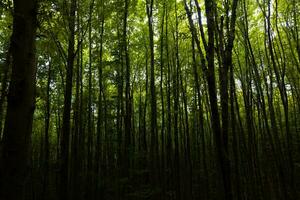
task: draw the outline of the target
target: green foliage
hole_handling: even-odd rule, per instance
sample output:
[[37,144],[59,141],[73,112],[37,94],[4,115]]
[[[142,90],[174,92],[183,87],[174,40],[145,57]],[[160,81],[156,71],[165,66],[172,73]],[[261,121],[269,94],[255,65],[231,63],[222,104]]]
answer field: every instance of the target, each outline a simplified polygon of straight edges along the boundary
[[[196,199],[204,195],[204,199],[223,199],[222,177],[219,168],[213,125],[209,86],[205,66],[208,62],[207,51],[203,40],[208,40],[208,31],[205,1],[199,0],[203,27],[204,38],[202,38],[195,1],[186,1],[191,10],[196,35],[199,40],[199,48],[195,43],[195,62],[193,58],[192,41],[193,37],[183,1],[154,0],[153,16],[156,102],[158,127],[157,132],[157,156],[153,159],[150,152],[151,138],[150,52],[149,29],[146,8],[147,0],[129,0],[129,12],[126,30],[124,31],[125,0],[78,0],[76,9],[75,38],[75,49],[72,96],[70,148],[70,187],[75,194],[77,188],[83,197],[96,187],[95,195],[103,195],[104,199],[159,199],[157,197],[178,199],[178,187],[183,198],[191,193],[190,199]],[[214,0],[214,7],[214,61],[217,102],[217,108],[220,118],[224,112],[222,105],[222,77],[227,77],[228,83],[228,142],[222,141],[231,172],[230,179],[235,199],[281,199],[295,195],[294,189],[300,185],[299,153],[300,85],[300,5],[297,0],[238,0],[233,49],[230,53],[226,47],[232,23],[232,1]],[[68,47],[70,37],[69,18],[70,1],[62,0],[39,0],[38,31],[36,41],[36,99],[32,139],[33,155],[32,173],[42,174],[41,165],[44,160],[46,103],[50,101],[50,123],[49,127],[50,159],[50,180],[46,184],[53,189],[56,185],[55,174],[58,170],[56,164],[60,162],[60,148],[64,101]],[[12,1],[4,0],[0,2],[0,90],[3,86],[5,61],[12,32]],[[126,95],[128,95],[131,102],[131,143],[129,147],[125,144]],[[125,53],[129,53],[130,67],[130,94],[126,94],[126,69]],[[223,57],[232,52],[230,68],[227,73],[222,72],[224,65]],[[127,34],[128,51],[124,50],[123,32]],[[88,132],[89,114],[91,115],[92,132]],[[175,134],[178,130],[179,143],[176,148]],[[290,175],[293,169],[295,182],[293,186]],[[41,195],[39,191],[32,191],[37,198]],[[201,59],[200,49],[204,52],[204,63]],[[92,159],[92,169],[88,169],[89,159]],[[50,78],[49,96],[47,92],[48,78]],[[222,138],[224,122],[220,120]],[[89,38],[89,25],[91,25],[91,37]],[[178,114],[178,124],[173,124]],[[33,190],[38,185],[31,182]],[[229,80],[232,69],[233,81]],[[0,126],[4,127],[4,121],[0,121]],[[91,61],[91,74],[88,72]],[[195,72],[199,82],[198,89]],[[178,146],[178,158],[175,151]],[[89,78],[92,80],[90,89]],[[88,138],[91,134],[92,143]]]

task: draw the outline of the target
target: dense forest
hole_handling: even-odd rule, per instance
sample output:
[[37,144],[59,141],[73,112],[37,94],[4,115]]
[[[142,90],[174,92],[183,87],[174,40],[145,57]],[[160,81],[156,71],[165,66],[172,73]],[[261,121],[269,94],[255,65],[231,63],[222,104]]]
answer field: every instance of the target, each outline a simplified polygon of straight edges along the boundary
[[228,200],[295,200],[300,198],[300,2],[296,0],[0,0],[0,200],[141,200],[145,199],[158,200],[223,199]]

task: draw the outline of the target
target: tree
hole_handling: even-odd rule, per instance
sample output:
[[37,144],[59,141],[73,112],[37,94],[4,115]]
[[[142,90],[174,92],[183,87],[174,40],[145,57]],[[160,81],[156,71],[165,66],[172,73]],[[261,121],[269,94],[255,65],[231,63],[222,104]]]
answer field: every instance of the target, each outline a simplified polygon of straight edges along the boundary
[[37,2],[34,0],[28,0],[26,1],[14,0],[14,7],[13,32],[11,39],[12,66],[12,70],[7,101],[8,103],[3,136],[1,155],[1,166],[0,196],[2,200],[11,199],[24,199],[25,186],[28,175],[29,163],[31,155],[30,150],[32,128],[33,116],[35,105],[35,77],[36,73],[35,52],[35,45],[37,22]]
[[76,0],[71,0],[69,17],[68,24],[68,49],[66,71],[66,80],[64,98],[63,120],[62,124],[61,141],[61,153],[60,157],[61,161],[60,169],[61,173],[60,180],[60,200],[64,200],[69,198],[69,154],[70,126],[71,104],[72,95],[73,75],[73,71],[75,55],[74,47],[75,39],[75,30],[76,4]]
[[[296,189],[299,184],[298,166],[300,158],[300,122],[299,29],[299,3],[295,0],[188,0],[181,1],[151,0],[83,0],[52,0],[39,2],[38,21],[29,14],[31,4],[20,2],[13,4],[12,0],[2,0],[0,6],[0,128],[4,128],[0,151],[1,195],[18,199],[91,199],[161,199],[299,199],[300,194]],[[37,68],[34,63],[34,43],[36,43]],[[13,22],[20,25],[13,27],[14,34],[10,38]],[[18,12],[13,13],[12,6],[18,7]],[[23,36],[14,28],[22,29]]]

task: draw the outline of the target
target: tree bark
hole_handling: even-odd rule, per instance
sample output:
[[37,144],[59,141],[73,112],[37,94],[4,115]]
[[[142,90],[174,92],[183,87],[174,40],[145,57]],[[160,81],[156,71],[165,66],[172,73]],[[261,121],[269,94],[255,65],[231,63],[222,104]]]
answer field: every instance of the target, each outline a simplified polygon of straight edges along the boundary
[[9,43],[7,54],[6,52],[6,57],[4,65],[3,76],[1,80],[1,84],[0,101],[0,141],[2,137],[3,124],[3,120],[4,116],[5,116],[3,111],[4,109],[4,105],[3,105],[7,96],[7,87],[9,79],[9,74],[11,62],[11,46]]
[[36,74],[35,53],[35,42],[37,23],[37,2],[34,0],[14,0],[13,33],[11,39],[12,61],[12,72],[8,95],[8,103],[3,136],[3,148],[0,157],[1,160],[0,165],[0,199],[5,200],[17,199],[20,200],[24,199],[24,187],[28,176],[29,160],[31,154],[30,150],[33,116],[35,105],[35,78]]
[[60,169],[60,199],[65,200],[69,199],[69,150],[70,130],[70,126],[71,104],[72,95],[73,75],[73,71],[75,55],[74,49],[75,37],[75,26],[76,4],[76,0],[71,0],[70,11],[68,25],[69,30],[68,47],[67,69],[66,80],[64,95],[64,102],[63,117],[61,137],[61,151],[60,160],[61,164]]

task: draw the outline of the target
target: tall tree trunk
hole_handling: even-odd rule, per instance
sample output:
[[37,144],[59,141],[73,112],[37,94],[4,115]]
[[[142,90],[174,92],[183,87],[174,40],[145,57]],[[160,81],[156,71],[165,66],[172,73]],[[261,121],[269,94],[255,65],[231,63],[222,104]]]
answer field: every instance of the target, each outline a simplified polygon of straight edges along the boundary
[[204,125],[202,96],[201,93],[199,76],[196,61],[195,41],[193,34],[192,35],[192,50],[193,68],[194,78],[198,103],[198,110],[199,108],[198,115],[199,115],[198,124],[200,124],[196,127],[200,129],[198,131],[199,136],[197,135],[196,137],[201,139],[201,145],[200,150],[202,147],[202,162],[204,170],[204,174],[208,177],[205,178],[204,192],[205,191],[204,197],[210,198],[209,197],[209,181],[207,164],[206,157],[206,153],[205,134]]
[[76,0],[71,0],[70,11],[68,25],[69,32],[68,43],[68,55],[67,59],[66,80],[64,98],[63,120],[62,125],[61,140],[60,171],[61,175],[60,176],[60,199],[65,200],[69,199],[69,150],[70,130],[70,126],[71,104],[72,95],[73,75],[73,70],[75,55],[74,49],[75,37],[75,26],[76,4]]
[[100,23],[101,23],[100,30],[100,53],[99,58],[100,58],[98,70],[99,76],[99,83],[98,106],[97,130],[96,148],[95,159],[96,165],[95,163],[96,183],[96,197],[99,198],[99,196],[97,196],[101,193],[99,192],[100,182],[99,183],[101,168],[100,170],[101,162],[101,150],[102,144],[101,144],[103,129],[103,117],[102,106],[103,86],[103,45],[104,27],[104,23],[103,3],[104,5],[103,0],[102,2],[101,9],[101,13],[99,17]]
[[132,110],[130,88],[130,62],[128,44],[127,29],[129,10],[130,0],[125,0],[124,14],[123,25],[123,53],[125,54],[124,61],[126,69],[125,72],[125,106],[126,110],[125,115],[125,122],[124,120],[125,126],[125,148],[124,157],[125,161],[124,165],[124,169],[126,172],[126,176],[128,175],[130,164],[130,156],[129,156],[131,149],[132,138],[131,137],[132,126],[131,119]]
[[93,156],[93,134],[94,130],[93,123],[93,119],[92,98],[93,88],[92,84],[93,74],[92,64],[93,60],[92,51],[92,22],[93,14],[94,0],[90,2],[89,10],[88,31],[88,41],[89,39],[88,46],[88,79],[88,92],[87,119],[87,150],[87,182],[86,189],[87,195],[86,195],[88,199],[93,199],[94,190],[93,188],[95,184],[93,179],[94,179]]
[[222,137],[221,127],[219,114],[217,100],[217,94],[215,78],[215,74],[214,57],[215,53],[214,46],[215,18],[214,20],[215,1],[205,0],[205,7],[207,19],[208,39],[208,45],[206,54],[207,62],[207,80],[209,96],[211,112],[212,114],[212,128],[214,133],[215,143],[217,151],[218,162],[221,169],[221,174],[224,187],[224,198],[227,200],[233,199],[232,198],[231,184],[230,175],[228,172],[229,168],[227,159],[229,159],[226,154],[226,153]]
[[179,142],[179,131],[180,127],[177,125],[181,123],[178,121],[178,117],[180,110],[179,92],[180,86],[179,78],[181,69],[180,70],[179,49],[179,41],[178,16],[177,3],[175,0],[175,36],[173,32],[173,34],[175,45],[175,50],[174,55],[175,57],[173,63],[174,61],[173,76],[173,84],[174,106],[174,122],[173,126],[174,132],[174,176],[176,195],[177,200],[178,199],[182,199],[181,177],[180,170],[180,154],[179,147],[180,149]]
[[50,100],[50,91],[51,77],[52,73],[51,72],[52,62],[50,59],[49,64],[48,71],[47,84],[46,91],[45,114],[45,124],[44,143],[44,167],[43,175],[44,173],[43,181],[42,196],[44,196],[46,198],[48,192],[47,188],[48,190],[49,171],[49,167],[50,147],[49,137],[50,119]]
[[35,105],[35,78],[36,74],[35,55],[35,42],[37,23],[37,2],[34,0],[14,0],[13,33],[11,38],[12,64],[12,70],[11,81],[9,87],[7,112],[3,135],[3,145],[0,157],[0,199],[5,200],[17,199],[20,200],[24,199],[24,187],[28,176],[29,160],[31,154],[30,150],[32,127],[33,116]]
[[[7,94],[7,87],[9,79],[9,74],[11,62],[11,46],[9,43],[8,48],[8,50],[6,54],[6,57],[4,65],[3,76],[1,80],[1,84],[0,99],[0,141],[2,138],[2,133],[4,114],[3,110],[4,108],[3,104],[4,104]],[[0,77],[1,79],[1,75]]]
[[164,73],[164,64],[165,66],[164,59],[164,29],[165,17],[166,7],[166,3],[164,0],[163,4],[163,8],[161,21],[160,44],[160,87],[161,107],[161,155],[161,159],[160,174],[162,181],[161,180],[162,193],[162,197],[160,198],[164,198],[165,192],[165,172],[164,174],[165,166],[165,112],[164,93],[163,89]]
[[[266,17],[267,19],[267,32],[270,57],[271,59],[273,68],[275,73],[275,77],[277,82],[284,111],[285,118],[286,138],[287,156],[289,179],[288,186],[291,191],[288,198],[294,199],[293,198],[294,193],[294,166],[292,152],[293,147],[292,144],[292,136],[290,132],[289,123],[289,110],[287,93],[285,83],[285,65],[281,76],[280,71],[280,67],[276,62],[276,51],[274,47],[273,48],[273,43],[271,34],[272,30],[271,25],[271,0],[269,0],[268,3],[268,12]],[[275,5],[276,23],[275,25],[277,28],[278,6],[277,0],[275,0]],[[281,43],[280,33],[278,32],[278,36]]]
[[157,154],[158,156],[158,148],[157,127],[157,115],[156,98],[155,77],[155,71],[154,66],[155,68],[154,51],[154,40],[153,19],[153,8],[154,0],[147,0],[147,4],[146,6],[148,21],[149,37],[150,59],[150,88],[151,102],[150,100],[151,106],[151,132],[150,151],[151,167],[153,179],[152,180],[154,184],[157,178],[157,174],[156,171],[158,159]]
[[167,128],[166,147],[167,165],[168,169],[169,168],[171,167],[171,163],[172,145],[172,130],[171,125],[172,121],[171,114],[171,68],[169,58],[169,47],[168,28],[168,20],[169,16],[168,14],[168,10],[166,7],[166,23],[165,27],[166,31],[165,30],[166,50],[167,69],[167,86],[166,90],[167,96]]

